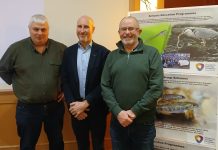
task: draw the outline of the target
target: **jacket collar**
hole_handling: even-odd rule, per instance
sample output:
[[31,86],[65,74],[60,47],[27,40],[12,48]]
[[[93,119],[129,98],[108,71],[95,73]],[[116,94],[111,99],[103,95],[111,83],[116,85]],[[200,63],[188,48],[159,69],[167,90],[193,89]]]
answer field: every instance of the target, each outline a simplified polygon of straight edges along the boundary
[[[142,52],[143,50],[143,44],[144,46],[142,39],[140,38],[138,38],[139,43],[136,47],[131,53],[133,53]],[[122,41],[121,40],[115,44],[117,45],[117,46],[120,52],[122,52],[126,53],[126,50],[125,52],[124,47]]]

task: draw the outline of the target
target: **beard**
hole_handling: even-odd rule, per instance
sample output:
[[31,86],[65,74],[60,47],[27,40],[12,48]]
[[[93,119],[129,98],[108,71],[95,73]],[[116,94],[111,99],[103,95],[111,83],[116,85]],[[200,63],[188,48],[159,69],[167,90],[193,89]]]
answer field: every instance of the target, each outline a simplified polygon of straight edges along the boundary
[[130,46],[135,44],[136,42],[137,41],[133,38],[124,38],[121,40],[124,46]]

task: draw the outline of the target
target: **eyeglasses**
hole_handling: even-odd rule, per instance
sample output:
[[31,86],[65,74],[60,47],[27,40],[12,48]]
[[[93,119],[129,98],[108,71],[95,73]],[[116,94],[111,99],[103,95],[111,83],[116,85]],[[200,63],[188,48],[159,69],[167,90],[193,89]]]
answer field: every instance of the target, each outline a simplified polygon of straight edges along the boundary
[[139,29],[140,28],[130,27],[122,27],[124,28],[119,28],[119,31],[122,32],[126,32],[128,30],[130,32],[132,32]]

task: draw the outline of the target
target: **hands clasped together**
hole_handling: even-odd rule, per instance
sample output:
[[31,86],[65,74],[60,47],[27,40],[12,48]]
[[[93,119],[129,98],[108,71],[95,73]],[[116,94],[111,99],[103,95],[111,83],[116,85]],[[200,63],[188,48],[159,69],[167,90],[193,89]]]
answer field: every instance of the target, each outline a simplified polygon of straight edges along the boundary
[[88,100],[83,100],[85,101],[77,101],[70,103],[70,107],[69,110],[72,115],[79,120],[83,120],[88,116],[86,112],[90,110],[88,109],[89,103],[86,101]]
[[131,111],[133,110],[126,110],[128,111],[123,110],[118,114],[117,118],[120,124],[124,127],[126,127],[130,125],[136,117],[136,115]]

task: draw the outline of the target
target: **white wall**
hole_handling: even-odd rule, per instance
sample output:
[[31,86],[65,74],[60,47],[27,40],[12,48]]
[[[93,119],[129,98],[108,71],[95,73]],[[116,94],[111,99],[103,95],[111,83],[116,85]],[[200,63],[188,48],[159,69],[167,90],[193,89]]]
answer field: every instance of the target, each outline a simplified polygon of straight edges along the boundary
[[93,36],[94,41],[100,43],[104,45],[108,48],[112,50],[116,48],[115,44],[119,39],[118,32],[118,26],[119,22],[122,18],[128,14],[129,2],[128,0],[62,0],[64,1],[56,0],[45,0],[45,13],[49,19],[50,25],[50,37],[60,41],[68,45],[72,45],[73,43],[77,42],[76,32],[76,22],[78,18],[83,15],[88,15],[92,17],[95,23],[96,28],[95,32]]

